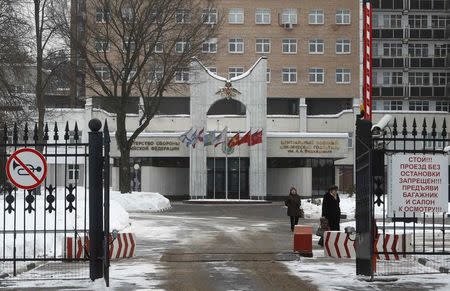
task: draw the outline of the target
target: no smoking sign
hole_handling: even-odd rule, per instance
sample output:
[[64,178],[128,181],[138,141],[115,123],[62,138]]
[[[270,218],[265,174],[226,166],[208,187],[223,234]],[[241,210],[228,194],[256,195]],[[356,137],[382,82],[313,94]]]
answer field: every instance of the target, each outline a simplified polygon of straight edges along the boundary
[[47,163],[43,155],[36,150],[29,148],[24,148],[16,151],[9,157],[6,166],[6,171],[9,181],[17,187],[26,190],[33,189],[42,184],[46,177],[47,173]]

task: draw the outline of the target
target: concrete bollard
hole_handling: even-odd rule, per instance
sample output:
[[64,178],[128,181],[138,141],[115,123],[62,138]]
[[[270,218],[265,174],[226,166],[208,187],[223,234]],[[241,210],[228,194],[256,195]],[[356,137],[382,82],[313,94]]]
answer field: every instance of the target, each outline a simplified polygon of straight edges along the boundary
[[296,225],[294,229],[294,241],[293,248],[294,252],[298,252],[301,256],[309,257],[313,257],[312,248],[312,235],[313,233],[312,226],[304,225]]

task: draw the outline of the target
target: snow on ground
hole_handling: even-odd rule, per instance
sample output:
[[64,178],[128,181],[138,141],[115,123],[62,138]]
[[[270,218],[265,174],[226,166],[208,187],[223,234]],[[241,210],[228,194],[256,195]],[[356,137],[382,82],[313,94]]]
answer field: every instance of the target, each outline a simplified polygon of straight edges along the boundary
[[[322,205],[322,198],[315,199],[302,199],[302,207],[304,210],[306,218],[318,219],[321,217]],[[355,194],[351,197],[347,194],[340,194],[340,206],[342,214],[346,214],[348,219],[353,219],[355,212]],[[382,211],[376,210],[376,215],[382,215]]]
[[[392,277],[383,277],[385,276],[374,277],[380,281],[368,282],[361,277],[356,275],[355,260],[345,259],[323,259],[324,254],[322,250],[318,250],[314,252],[314,258],[303,258],[298,261],[286,262],[284,263],[293,274],[303,279],[308,280],[322,291],[341,290],[385,290],[397,286],[400,290],[404,287],[409,286],[408,290],[450,290],[450,276],[447,274],[422,274]],[[396,282],[386,282],[381,280],[392,279]]]
[[[46,256],[62,256],[65,237],[83,236],[89,228],[89,192],[82,187],[78,187],[74,193],[76,198],[72,205],[74,210],[69,211],[70,205],[64,198],[70,193],[62,187],[56,189],[56,200],[50,205],[57,210],[45,211],[44,208],[49,208],[49,203],[44,195],[36,195],[30,206],[26,201],[27,192],[21,190],[17,191],[15,199],[10,213],[2,211],[0,217],[0,225],[6,232],[0,236],[0,255],[5,248],[5,257],[12,257],[14,246],[18,255],[24,257],[24,245],[26,257],[44,257],[44,248]],[[122,194],[112,191],[110,205],[110,230],[116,229],[120,232],[130,231],[130,220],[128,211],[160,211],[171,207],[168,199],[157,193],[143,193]],[[0,205],[4,210],[9,205],[2,194],[0,198]],[[15,241],[13,231],[15,227],[17,234]],[[28,232],[23,234],[24,229]],[[25,209],[30,209],[30,212]]]
[[162,211],[170,208],[171,206],[169,199],[158,193],[148,192],[133,192],[129,194],[122,194],[116,191],[111,191],[111,200],[115,201],[121,205],[126,211],[131,212],[135,212],[148,211],[153,212]]

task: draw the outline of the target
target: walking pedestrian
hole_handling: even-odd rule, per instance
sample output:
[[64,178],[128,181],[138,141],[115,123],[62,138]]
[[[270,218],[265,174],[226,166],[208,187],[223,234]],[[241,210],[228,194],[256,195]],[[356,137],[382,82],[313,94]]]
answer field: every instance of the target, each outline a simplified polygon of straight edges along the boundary
[[301,203],[300,197],[297,193],[297,191],[295,187],[291,187],[288,197],[285,201],[285,205],[287,206],[287,214],[290,218],[291,226],[291,231],[294,231],[294,228],[298,223],[299,218],[302,216]]
[[330,230],[340,231],[340,219],[341,213],[340,204],[340,200],[339,196],[337,192],[339,188],[334,185],[329,188],[328,192],[324,196],[322,206],[322,217],[325,217],[328,221],[328,223]]
[[[340,200],[339,196],[337,192],[339,188],[334,185],[329,188],[327,193],[324,196],[322,204],[322,210],[321,227],[325,228],[326,224],[328,229],[323,229],[323,231],[327,230],[336,231],[340,231],[340,218],[341,214],[340,205]],[[318,242],[319,245],[323,246],[323,235]]]

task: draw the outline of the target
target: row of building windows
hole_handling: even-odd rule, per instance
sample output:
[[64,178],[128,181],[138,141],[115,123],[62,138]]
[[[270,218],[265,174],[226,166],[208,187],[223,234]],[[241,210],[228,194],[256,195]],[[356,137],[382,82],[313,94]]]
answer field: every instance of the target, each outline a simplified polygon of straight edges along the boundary
[[[265,8],[257,8],[255,11],[255,24],[271,24],[272,20],[271,19],[272,12],[271,9]],[[298,10],[294,8],[288,8],[282,10],[281,17],[281,24],[298,24]],[[244,20],[245,16],[243,8],[231,8],[228,12],[228,24],[244,24]],[[316,25],[325,23],[325,17],[323,9],[313,9],[309,11],[308,18],[308,23]],[[335,13],[335,24],[351,24],[351,15],[349,9],[338,9]]]
[[[308,71],[309,83],[314,84],[324,84],[325,80],[325,70],[322,68],[310,68]],[[297,69],[292,67],[282,68],[281,75],[282,83],[290,84],[298,82],[298,78]],[[350,69],[344,68],[338,68],[335,72],[335,82],[338,84],[351,84],[351,73]],[[186,68],[182,68],[175,73],[175,83],[185,83],[189,81],[189,70]],[[110,78],[110,73],[108,67],[104,65],[99,65],[95,66],[95,73],[103,80],[107,82]],[[148,80],[152,82],[160,80],[163,76],[163,69],[157,66],[148,72]],[[230,67],[228,70],[228,78],[232,78],[240,75],[244,73],[244,67]],[[271,70],[267,68],[266,79],[267,83],[271,83]],[[129,73],[128,80],[130,80],[136,75],[136,70],[133,70]],[[217,69],[213,67],[208,68],[211,73],[217,73]]]
[[373,18],[373,28],[377,29],[379,28],[383,28],[400,29],[405,28],[406,24],[410,28],[418,29],[423,28],[428,28],[445,29],[450,23],[450,17],[446,15],[440,15],[418,14],[412,14],[404,17],[400,14],[383,14],[381,15],[374,13]]
[[[282,10],[279,21],[283,24],[290,24],[294,25],[298,24],[298,19],[299,11],[295,8],[287,8]],[[272,10],[267,8],[257,8],[255,11],[255,24],[267,25],[272,23]],[[233,24],[244,24],[245,18],[244,8],[230,8],[228,11],[228,23]],[[351,14],[349,9],[338,9],[335,13],[335,24],[346,25],[351,23]],[[314,9],[309,11],[308,20],[308,24],[324,24],[325,17],[323,9]],[[216,24],[218,21],[218,9],[205,9],[202,14],[202,21],[207,24]],[[191,20],[191,14],[189,10],[180,9],[175,14],[175,22],[179,24],[189,23]],[[96,11],[96,23],[104,23],[110,19],[110,14],[109,10],[98,8]],[[122,16],[126,21],[130,21],[134,17],[132,9],[127,8],[122,8]],[[151,21],[157,22],[161,22],[163,15],[156,11],[151,14],[152,18]]]
[[440,10],[444,10],[450,8],[450,3],[446,0],[371,0],[374,9],[389,9],[389,10],[393,9],[416,10],[416,9],[423,10],[429,10],[433,9]]
[[402,86],[406,85],[421,86],[445,86],[450,83],[450,72],[429,72],[417,71],[413,72],[393,71],[386,71],[382,72],[374,71],[372,77],[373,75],[373,85],[375,86],[379,85],[390,86]]
[[400,42],[373,42],[372,47],[373,57],[403,57],[407,56],[412,57],[445,57],[450,54],[450,45],[443,43],[428,43],[418,42],[403,44]]
[[[281,49],[283,54],[296,54],[298,51],[298,40],[293,38],[289,38],[285,39],[282,39]],[[255,45],[255,52],[267,54],[271,52],[272,46],[272,42],[270,38],[256,38]],[[228,52],[240,54],[244,53],[245,44],[243,38],[230,38],[228,44]],[[325,43],[323,39],[311,39],[308,43],[308,50],[310,54],[324,54],[325,48]],[[335,43],[335,50],[336,54],[351,54],[351,41],[348,39],[337,39]],[[202,53],[217,53],[218,47],[218,43],[216,38],[205,41],[202,45]],[[95,39],[95,50],[98,52],[110,52],[110,43],[104,39]],[[176,53],[183,53],[189,44],[186,41],[180,40],[175,45],[174,49]],[[131,40],[124,40],[122,49],[125,51],[129,50],[133,52],[136,48],[135,42]],[[153,51],[156,53],[163,53],[163,42],[158,42],[153,45]]]
[[417,100],[408,100],[410,101],[402,100],[381,100],[373,102],[373,109],[376,110],[400,111],[404,110],[415,111],[439,111],[450,112],[450,101],[439,101]]

